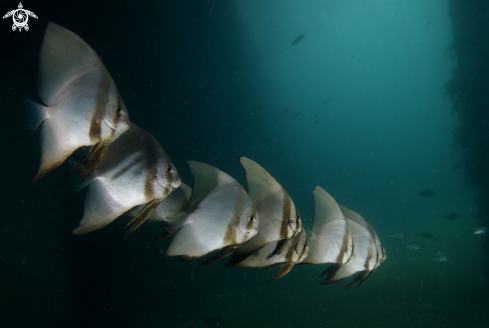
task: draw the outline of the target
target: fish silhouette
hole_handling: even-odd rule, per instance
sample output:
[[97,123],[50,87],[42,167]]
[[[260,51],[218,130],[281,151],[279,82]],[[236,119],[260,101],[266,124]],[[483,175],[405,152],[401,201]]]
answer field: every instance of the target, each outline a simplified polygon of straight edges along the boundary
[[302,41],[305,37],[305,35],[304,34],[300,34],[300,35],[296,37],[292,43],[292,45],[294,45]]
[[426,197],[431,197],[436,195],[437,193],[436,191],[432,190],[427,190],[417,193],[418,196],[428,198]]

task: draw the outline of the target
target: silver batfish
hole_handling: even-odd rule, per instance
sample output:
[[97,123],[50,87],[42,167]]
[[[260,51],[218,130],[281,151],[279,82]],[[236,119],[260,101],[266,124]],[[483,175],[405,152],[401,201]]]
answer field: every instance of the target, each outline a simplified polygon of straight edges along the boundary
[[83,146],[93,146],[87,158],[84,162],[85,166],[81,174],[86,177],[106,155],[107,147],[130,127],[128,112],[113,80],[105,67],[93,49],[74,33],[54,23],[48,23],[41,48],[39,67],[38,92],[42,100],[47,106],[41,105],[25,99],[26,110],[34,130],[43,123],[41,130],[41,162],[40,167],[32,182],[37,181],[52,170],[60,165],[77,149]]
[[328,270],[322,273],[332,275],[340,268],[342,264],[347,263],[354,254],[354,245],[350,231],[350,227],[339,206],[330,194],[317,185],[313,193],[314,199],[314,215],[309,240],[309,257],[303,263],[317,264],[328,263],[334,263]]
[[385,260],[386,256],[384,248],[380,241],[376,232],[366,219],[350,209],[340,205],[340,207],[349,225],[355,247],[355,256],[350,259],[347,263],[343,264],[339,270],[333,274],[328,276],[321,284],[329,284],[344,279],[357,272],[360,272],[354,280],[346,288],[358,283],[357,287]]
[[247,242],[258,234],[259,228],[259,219],[255,208],[250,198],[240,184],[229,175],[210,165],[195,161],[188,161],[189,165],[194,177],[192,192],[187,208],[187,213],[182,213],[181,217],[174,220],[174,224],[169,224],[166,231],[156,239],[163,239],[171,235],[175,234],[164,256],[180,256],[185,260],[198,258],[216,250],[221,250],[202,264],[208,264],[213,263],[233,252],[237,246]]
[[153,212],[160,202],[180,186],[181,182],[176,169],[168,156],[152,135],[134,124],[132,124],[130,129],[114,142],[109,149],[106,158],[97,167],[76,189],[80,189],[89,185],[85,200],[84,214],[79,227],[72,232],[78,235],[86,233],[102,228],[135,206],[145,204],[138,214],[128,225],[128,232],[132,232],[144,222]]
[[249,194],[255,205],[260,219],[260,231],[258,235],[249,242],[237,249],[230,261],[228,265],[236,265],[258,250],[264,247],[272,241],[278,241],[275,248],[268,254],[267,259],[275,255],[281,254],[289,240],[296,236],[302,229],[302,223],[298,212],[292,200],[284,188],[261,166],[247,157],[241,157],[240,161],[245,173],[245,177]]

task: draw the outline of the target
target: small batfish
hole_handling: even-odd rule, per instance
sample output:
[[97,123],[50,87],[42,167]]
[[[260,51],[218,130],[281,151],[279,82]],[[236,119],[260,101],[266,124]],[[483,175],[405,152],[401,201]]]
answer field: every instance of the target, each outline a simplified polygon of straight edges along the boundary
[[203,264],[213,263],[233,252],[237,246],[247,242],[258,234],[259,228],[259,221],[256,209],[251,200],[239,183],[229,175],[210,165],[194,161],[188,161],[189,165],[194,177],[192,192],[187,208],[187,213],[182,213],[181,219],[169,224],[163,238],[175,234],[164,256],[180,256],[185,260],[198,258],[216,250],[220,250],[217,254],[207,260]]
[[304,34],[300,34],[300,35],[296,37],[292,43],[292,45],[294,45],[302,41],[305,37],[305,35]]
[[347,219],[355,248],[355,255],[346,263],[342,264],[340,268],[331,272],[329,269],[324,272],[327,276],[326,280],[320,283],[323,285],[334,283],[350,276],[357,272],[361,272],[361,274],[349,285],[347,287],[356,283],[360,283],[369,276],[370,272],[375,269],[377,261],[377,250],[374,239],[369,230],[356,222],[347,218]]
[[129,210],[136,206],[145,204],[136,216],[128,225],[128,232],[132,232],[144,222],[153,212],[160,202],[180,186],[181,182],[176,169],[168,156],[152,135],[134,124],[132,124],[130,129],[114,142],[109,149],[106,157],[88,177],[80,183],[77,190],[89,185],[86,195],[84,214],[79,227],[72,232],[77,235],[87,233],[104,227]]
[[488,229],[488,227],[480,227],[475,229],[474,229],[471,233],[475,235],[482,234],[483,234],[487,233]]
[[292,269],[294,265],[301,262],[308,257],[309,253],[308,243],[308,239],[304,229],[293,238],[288,241],[286,247],[282,253],[267,260],[267,255],[275,249],[278,241],[271,242],[261,249],[251,255],[241,262],[236,265],[238,267],[266,267],[266,269],[271,268],[280,267],[279,272],[272,277],[268,282],[272,282],[284,276]]
[[432,190],[427,190],[417,193],[418,196],[427,198],[430,197],[434,196],[438,193],[436,191]]
[[108,146],[122,134],[129,129],[130,125],[127,110],[109,73],[93,49],[88,46],[84,41],[72,32],[54,23],[48,23],[41,48],[39,66],[38,92],[42,100],[47,106],[41,105],[25,99],[26,110],[34,130],[42,124],[41,131],[41,161],[40,168],[31,182],[35,182],[60,165],[77,149],[83,146],[93,146],[84,162],[85,166],[81,173],[83,177],[87,176],[106,155]]
[[275,255],[281,254],[289,240],[296,236],[302,229],[302,225],[300,216],[292,200],[286,191],[265,169],[255,162],[245,157],[241,157],[240,161],[245,173],[245,177],[249,195],[256,207],[260,220],[260,231],[258,235],[249,242],[237,249],[230,261],[229,265],[236,265],[245,259],[250,255],[273,241],[278,241],[275,248],[267,257],[270,258]]
[[[149,221],[167,222],[172,223],[179,213],[185,210],[191,194],[191,188],[187,185],[181,182],[181,185],[176,189],[168,196],[157,206],[155,210],[147,219]],[[136,207],[127,213],[126,212],[126,216],[135,217],[142,210],[143,206],[141,205]]]
[[449,260],[447,256],[439,256],[430,260],[434,261],[443,262],[447,262]]
[[419,234],[416,236],[422,238],[427,239],[432,239],[434,236],[434,234],[430,232],[423,232]]
[[400,231],[402,232],[398,232],[390,235],[388,236],[393,239],[399,239],[397,240],[403,239],[409,236],[410,234],[408,232]]
[[420,243],[413,243],[405,245],[406,248],[416,250],[420,249],[424,247],[424,244]]
[[312,230],[309,237],[309,257],[302,262],[305,263],[315,264],[330,263],[334,263],[327,273],[332,275],[340,268],[343,263],[347,263],[353,255],[354,247],[349,225],[339,206],[333,198],[325,190],[317,185],[313,193],[314,201],[314,210],[312,226]]
[[443,218],[446,218],[444,219],[451,220],[455,220],[461,216],[457,213],[451,213]]

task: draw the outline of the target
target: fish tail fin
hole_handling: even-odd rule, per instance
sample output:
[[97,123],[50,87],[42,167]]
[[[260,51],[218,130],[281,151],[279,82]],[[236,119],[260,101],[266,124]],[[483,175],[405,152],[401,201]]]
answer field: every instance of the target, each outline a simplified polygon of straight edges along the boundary
[[32,133],[36,130],[47,117],[46,115],[47,107],[37,103],[29,99],[23,98],[23,102],[28,122],[28,125]]
[[41,163],[38,171],[36,175],[33,179],[31,183],[35,182],[63,163],[71,154],[73,150],[64,148],[62,144],[59,143],[56,136],[50,120],[46,120],[43,125],[41,132]]
[[97,180],[91,184],[86,194],[84,214],[79,227],[73,230],[73,234],[80,235],[103,228],[104,227],[109,224],[124,213],[127,209],[123,205],[116,202],[108,193],[103,186],[101,182]]

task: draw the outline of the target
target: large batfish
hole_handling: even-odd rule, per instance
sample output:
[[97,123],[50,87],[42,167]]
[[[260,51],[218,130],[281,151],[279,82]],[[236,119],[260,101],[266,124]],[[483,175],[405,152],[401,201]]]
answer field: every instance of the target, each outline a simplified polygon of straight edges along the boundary
[[107,70],[93,49],[74,33],[54,23],[48,23],[41,48],[39,67],[38,89],[39,95],[46,106],[35,103],[29,100],[25,100],[26,110],[34,130],[43,123],[41,130],[41,161],[39,170],[31,182],[35,182],[60,165],[77,149],[83,146],[92,146],[91,150],[84,162],[84,168],[80,175],[87,176],[106,155],[108,146],[131,127],[127,110],[114,82]]
[[332,274],[338,270],[343,264],[348,262],[354,253],[354,245],[350,231],[350,227],[339,206],[330,194],[317,185],[313,192],[314,202],[314,215],[309,240],[309,257],[302,262],[312,264],[333,263],[333,265],[322,274]]
[[298,212],[292,200],[284,188],[265,169],[255,162],[250,159],[242,156],[240,160],[244,170],[248,193],[256,207],[260,220],[260,231],[258,235],[249,242],[237,249],[230,261],[228,265],[235,265],[239,263],[255,252],[264,247],[271,242],[278,241],[274,250],[268,254],[267,258],[280,254],[285,249],[287,242],[298,234],[302,229],[302,223]]
[[164,256],[180,256],[184,260],[188,260],[198,258],[216,250],[220,251],[202,264],[213,263],[230,254],[240,245],[247,242],[258,234],[259,228],[259,219],[253,202],[239,183],[229,175],[210,165],[195,161],[188,161],[189,165],[194,177],[192,192],[187,208],[187,213],[182,213],[180,218],[175,220],[173,224],[169,224],[166,231],[156,239],[163,239],[173,234],[175,234]]
[[270,283],[286,275],[293,267],[295,265],[305,260],[309,256],[308,239],[304,229],[293,238],[288,241],[284,250],[282,253],[267,260],[267,255],[275,249],[277,241],[272,242],[248,257],[243,261],[236,265],[238,267],[251,267],[257,268],[262,267],[271,268],[280,267],[280,270],[268,281]]
[[130,129],[114,142],[109,149],[106,157],[88,177],[80,183],[77,190],[89,185],[86,195],[84,214],[79,227],[72,232],[78,235],[90,232],[104,227],[123,214],[136,206],[145,204],[133,220],[128,225],[128,232],[132,232],[138,227],[151,215],[158,205],[164,199],[180,186],[181,182],[176,169],[167,154],[152,135],[134,124],[132,124]]

